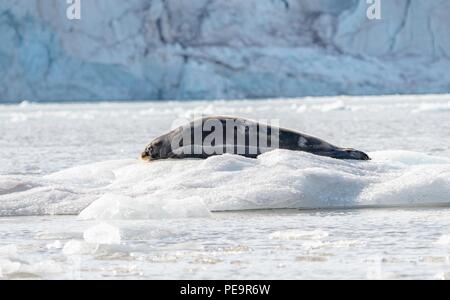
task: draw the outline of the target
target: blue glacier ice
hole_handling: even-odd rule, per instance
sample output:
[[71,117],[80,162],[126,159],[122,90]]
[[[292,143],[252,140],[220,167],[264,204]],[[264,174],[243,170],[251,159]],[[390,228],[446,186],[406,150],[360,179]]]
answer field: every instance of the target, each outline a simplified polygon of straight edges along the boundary
[[81,20],[68,20],[66,16],[67,2],[60,0],[16,0],[0,2],[0,102],[37,101],[65,101],[169,99],[210,99],[292,97],[311,95],[415,93],[446,93],[450,91],[450,20],[447,13],[450,9],[450,1],[382,0],[382,20],[369,20],[366,16],[367,4],[365,0],[141,0],[124,1],[112,0],[81,0]]

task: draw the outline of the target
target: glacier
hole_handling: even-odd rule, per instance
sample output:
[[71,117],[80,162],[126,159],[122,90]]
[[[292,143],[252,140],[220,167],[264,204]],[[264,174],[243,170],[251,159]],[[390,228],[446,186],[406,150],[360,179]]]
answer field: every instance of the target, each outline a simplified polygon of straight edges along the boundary
[[204,99],[230,99],[309,96],[316,95],[418,93],[444,93],[450,91],[450,42],[449,35],[450,21],[447,16],[450,6],[450,2],[441,0],[420,1],[416,0],[382,1],[382,20],[370,20],[366,18],[366,0],[226,0],[141,0],[123,1],[97,0],[81,1],[81,20],[68,20],[66,16],[67,2],[58,0],[15,0],[0,2],[0,102],[41,101],[70,101]]

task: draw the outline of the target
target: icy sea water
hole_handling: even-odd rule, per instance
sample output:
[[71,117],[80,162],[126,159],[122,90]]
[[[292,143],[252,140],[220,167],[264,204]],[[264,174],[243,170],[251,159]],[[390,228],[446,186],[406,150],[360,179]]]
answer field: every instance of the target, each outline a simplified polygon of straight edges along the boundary
[[[294,279],[299,278],[450,279],[450,96],[431,96],[330,98],[224,102],[60,104],[26,104],[0,107],[0,264],[0,279],[103,279],[161,278],[206,279]],[[189,119],[201,113],[238,115],[258,119],[280,119],[280,124],[318,136],[339,145],[357,148],[368,152],[374,159],[369,162],[347,162],[287,151],[274,151],[254,160],[227,155],[206,160],[171,161],[145,164],[135,159],[146,143],[154,137],[168,130],[175,119]]]

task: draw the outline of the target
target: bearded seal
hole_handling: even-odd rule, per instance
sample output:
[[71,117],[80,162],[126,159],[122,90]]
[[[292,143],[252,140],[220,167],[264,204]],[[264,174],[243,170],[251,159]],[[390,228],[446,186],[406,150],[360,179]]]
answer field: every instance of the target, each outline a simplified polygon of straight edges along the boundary
[[317,155],[339,159],[362,160],[370,160],[369,156],[364,152],[350,148],[342,148],[315,137],[289,129],[262,123],[247,119],[228,116],[211,116],[195,120],[152,140],[145,148],[141,155],[142,160],[150,161],[162,159],[205,158],[226,153],[236,154],[252,158],[256,158],[261,154],[276,149],[285,149],[295,151],[302,151]]

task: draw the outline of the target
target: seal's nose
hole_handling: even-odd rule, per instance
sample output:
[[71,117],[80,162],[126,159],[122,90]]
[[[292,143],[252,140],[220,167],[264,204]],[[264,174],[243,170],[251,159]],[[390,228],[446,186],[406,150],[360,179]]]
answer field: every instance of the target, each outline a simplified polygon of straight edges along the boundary
[[371,160],[371,158],[365,153],[361,151],[355,150],[352,149],[347,151],[354,159],[361,160]]
[[363,160],[371,160],[371,159],[366,153],[362,152],[361,151],[362,159]]
[[141,159],[144,159],[148,157],[147,153],[146,152],[142,152],[141,155]]
[[338,152],[338,156],[335,156],[335,158],[344,159],[365,160],[371,160],[369,156],[365,153],[361,151],[350,148],[345,148]]

